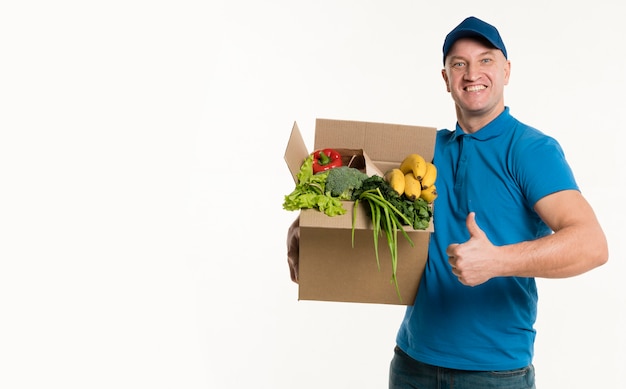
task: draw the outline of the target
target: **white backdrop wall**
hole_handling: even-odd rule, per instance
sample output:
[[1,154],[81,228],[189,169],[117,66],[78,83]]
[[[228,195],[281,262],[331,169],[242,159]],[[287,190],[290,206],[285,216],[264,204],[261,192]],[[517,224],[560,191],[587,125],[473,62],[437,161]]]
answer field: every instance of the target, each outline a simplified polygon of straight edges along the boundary
[[297,286],[288,279],[285,230],[296,214],[282,210],[282,198],[294,187],[282,157],[291,126],[297,121],[310,148],[316,117],[449,127],[455,124],[453,105],[441,79],[441,47],[445,34],[469,14],[494,23],[503,35],[513,67],[505,101],[515,116],[560,140],[584,193],[594,207],[610,241],[610,263],[585,275],[565,280],[539,280],[540,300],[535,363],[539,388],[624,387],[626,307],[622,148],[625,140],[623,119],[625,6],[618,2],[602,0],[575,5],[571,2],[421,1],[126,1],[89,2],[61,1],[2,2],[0,13],[0,383],[3,388],[39,388],[57,385],[66,388],[383,388],[403,307],[297,301]]

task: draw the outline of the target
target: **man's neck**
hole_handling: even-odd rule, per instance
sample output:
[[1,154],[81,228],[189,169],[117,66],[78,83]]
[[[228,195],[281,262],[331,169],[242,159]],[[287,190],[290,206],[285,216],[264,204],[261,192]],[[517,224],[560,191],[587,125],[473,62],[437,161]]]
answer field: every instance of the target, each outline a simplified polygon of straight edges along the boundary
[[488,124],[501,114],[504,110],[504,105],[499,105],[493,108],[495,109],[485,113],[475,114],[470,113],[461,111],[458,106],[456,107],[457,115],[457,121],[462,130],[466,133],[471,134],[477,132]]

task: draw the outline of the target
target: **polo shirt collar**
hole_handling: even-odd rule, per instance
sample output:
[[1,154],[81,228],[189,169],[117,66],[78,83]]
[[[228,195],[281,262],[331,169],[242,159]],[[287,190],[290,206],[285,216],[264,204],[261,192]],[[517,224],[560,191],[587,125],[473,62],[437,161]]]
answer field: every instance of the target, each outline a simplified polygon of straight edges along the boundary
[[509,107],[505,107],[504,111],[493,120],[478,131],[472,134],[468,134],[464,132],[457,122],[456,127],[455,134],[455,138],[463,136],[469,136],[475,139],[480,140],[487,140],[498,136],[507,130],[508,126],[507,123],[513,119],[509,111]]

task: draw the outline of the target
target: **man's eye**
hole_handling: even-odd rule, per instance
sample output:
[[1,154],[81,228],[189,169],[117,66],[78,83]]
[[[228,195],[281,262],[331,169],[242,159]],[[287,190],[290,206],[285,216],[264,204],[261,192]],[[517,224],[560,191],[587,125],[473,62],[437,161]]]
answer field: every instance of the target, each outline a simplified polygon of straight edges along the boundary
[[458,63],[453,63],[452,66],[456,68],[463,67],[464,65],[464,63],[460,62],[456,62]]

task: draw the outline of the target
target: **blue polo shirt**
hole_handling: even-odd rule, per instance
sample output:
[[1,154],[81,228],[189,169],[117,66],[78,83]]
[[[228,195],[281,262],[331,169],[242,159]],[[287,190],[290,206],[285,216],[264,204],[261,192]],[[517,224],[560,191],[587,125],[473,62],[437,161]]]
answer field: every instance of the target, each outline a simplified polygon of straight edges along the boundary
[[437,134],[434,162],[438,169],[437,187],[438,197],[434,204],[434,232],[431,236],[428,259],[414,306],[408,306],[397,336],[397,345],[415,359],[431,365],[466,370],[507,370],[525,367],[532,362],[535,333],[534,325],[537,311],[537,290],[534,278],[514,277],[498,277],[476,287],[463,286],[452,273],[445,251],[449,244],[466,242],[469,238],[465,220],[470,211],[476,212],[477,223],[494,245],[503,245],[535,239],[553,233],[532,208],[542,197],[561,190],[578,189],[575,179],[560,146],[556,140],[514,118],[506,107],[503,113],[475,134],[465,134],[458,125],[455,131],[441,130]]

